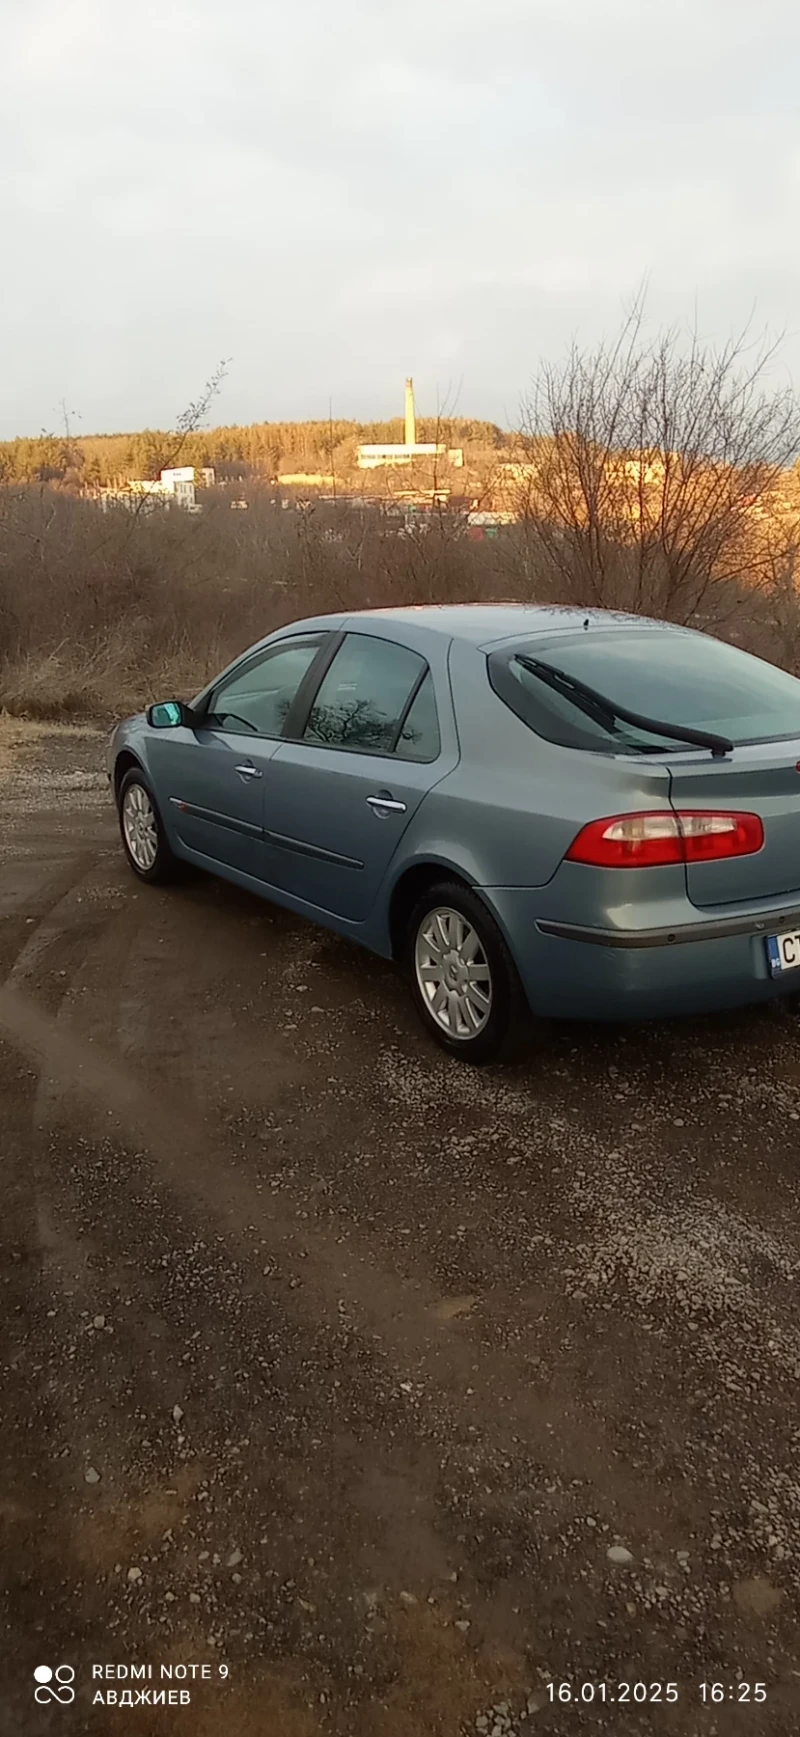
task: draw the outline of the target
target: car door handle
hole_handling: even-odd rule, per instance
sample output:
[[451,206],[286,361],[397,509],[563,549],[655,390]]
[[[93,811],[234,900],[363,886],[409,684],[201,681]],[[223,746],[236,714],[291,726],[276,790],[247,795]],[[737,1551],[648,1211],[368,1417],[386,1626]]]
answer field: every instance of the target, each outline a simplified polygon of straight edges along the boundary
[[367,804],[377,813],[406,813],[406,804],[388,796],[372,795],[366,798]]
[[262,775],[262,771],[253,764],[243,763],[236,766],[235,771],[240,775],[247,778],[261,779]]

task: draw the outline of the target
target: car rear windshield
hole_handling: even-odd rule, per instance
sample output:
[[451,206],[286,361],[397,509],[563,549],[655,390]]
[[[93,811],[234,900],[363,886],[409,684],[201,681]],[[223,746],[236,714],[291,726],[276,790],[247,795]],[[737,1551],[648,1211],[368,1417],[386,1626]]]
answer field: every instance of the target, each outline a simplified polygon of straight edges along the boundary
[[[583,633],[503,647],[488,656],[490,681],[501,699],[532,729],[549,741],[601,752],[687,751],[688,746],[652,729],[644,729],[605,713],[578,690],[568,691],[570,677],[614,705],[665,724],[717,734],[738,745],[800,736],[800,681],[778,668],[732,646],[698,632],[650,628],[607,631],[588,629]],[[568,678],[562,689],[525,664],[526,658]]]

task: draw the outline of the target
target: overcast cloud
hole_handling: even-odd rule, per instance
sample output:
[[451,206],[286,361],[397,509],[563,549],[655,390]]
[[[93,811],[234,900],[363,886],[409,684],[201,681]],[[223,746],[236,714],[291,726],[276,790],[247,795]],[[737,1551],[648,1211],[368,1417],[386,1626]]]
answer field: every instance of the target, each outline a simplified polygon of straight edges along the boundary
[[705,335],[721,340],[754,310],[757,325],[788,330],[783,360],[800,382],[800,102],[800,12],[790,0],[670,0],[402,0],[27,0],[0,0],[0,313],[3,337],[0,437],[54,427],[62,397],[85,431],[169,425],[223,356],[233,361],[213,418],[232,422],[328,414],[365,418],[400,413],[404,374],[413,372],[421,411],[457,396],[459,411],[513,422],[520,394],[542,354],[555,355],[575,333],[590,338],[611,327],[646,273],[653,320],[697,318]]

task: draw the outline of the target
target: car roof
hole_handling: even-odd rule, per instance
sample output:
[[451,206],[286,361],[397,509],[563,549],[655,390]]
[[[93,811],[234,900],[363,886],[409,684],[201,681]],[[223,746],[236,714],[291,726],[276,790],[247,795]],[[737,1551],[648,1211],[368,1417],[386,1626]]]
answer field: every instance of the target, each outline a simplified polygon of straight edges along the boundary
[[626,612],[573,606],[498,603],[494,604],[426,605],[364,611],[347,618],[346,626],[354,625],[358,620],[390,621],[420,627],[486,648],[493,644],[548,633],[582,631],[587,622],[597,627],[619,627],[626,628],[647,626],[675,630],[673,625]]
[[302,631],[356,630],[371,623],[376,631],[381,623],[401,631],[404,626],[473,644],[485,650],[507,643],[546,635],[583,631],[587,623],[598,628],[650,628],[676,632],[687,631],[673,624],[634,614],[591,607],[510,603],[426,605],[369,609],[316,617],[287,623],[278,633],[283,636]]

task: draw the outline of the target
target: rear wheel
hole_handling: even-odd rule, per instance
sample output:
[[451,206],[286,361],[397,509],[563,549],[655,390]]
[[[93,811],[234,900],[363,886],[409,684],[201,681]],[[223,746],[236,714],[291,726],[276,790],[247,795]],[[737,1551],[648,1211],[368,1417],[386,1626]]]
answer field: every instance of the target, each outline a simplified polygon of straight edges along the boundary
[[480,899],[460,883],[443,882],[428,889],[412,912],[407,935],[407,961],[414,1000],[426,1029],[447,1052],[478,1065],[516,1048],[527,1025],[527,1007],[517,971],[502,934]]
[[155,799],[139,768],[133,768],[123,777],[118,796],[118,807],[122,842],[130,865],[139,878],[149,883],[157,883],[176,878],[180,866],[168,843]]

